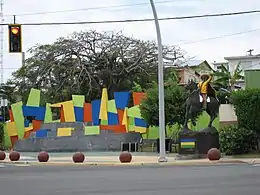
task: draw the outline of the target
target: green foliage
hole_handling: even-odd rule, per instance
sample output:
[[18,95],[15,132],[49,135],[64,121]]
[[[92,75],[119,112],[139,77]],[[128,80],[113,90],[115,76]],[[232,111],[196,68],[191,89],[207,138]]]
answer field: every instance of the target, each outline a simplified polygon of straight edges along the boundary
[[229,126],[220,131],[220,139],[222,150],[227,154],[240,154],[249,152],[252,150],[256,149],[256,141],[260,134],[260,111],[259,113],[260,107],[260,89],[247,89],[245,90],[233,91],[230,97],[230,101],[234,106],[237,117],[238,122],[238,126],[234,127]]
[[253,130],[260,134],[260,89],[247,89],[245,90],[240,90],[232,93],[230,97],[231,102],[234,106],[236,114],[238,119],[238,123],[239,127],[243,127],[244,128]]
[[143,90],[141,86],[141,85],[136,82],[133,82],[133,84],[132,91],[135,92],[143,92]]
[[170,138],[176,143],[178,142],[179,138],[179,133],[182,131],[181,126],[182,125],[175,125],[173,126],[168,126],[167,131]]
[[240,63],[238,63],[235,70],[234,69],[234,73],[232,75],[230,72],[222,63],[221,68],[219,71],[215,71],[213,75],[216,78],[213,83],[215,86],[226,89],[233,90],[234,88],[234,86],[238,80],[243,79],[244,79],[244,76],[240,75],[242,74],[241,66],[240,68]]
[[[165,124],[170,126],[176,124],[183,124],[183,123],[185,119],[185,102],[187,98],[187,95],[184,88],[176,84],[169,86],[165,88]],[[147,99],[145,99],[142,103],[140,107],[142,117],[144,118],[149,125],[154,126],[158,126],[159,124],[159,108],[158,89],[158,85],[153,88],[147,90]]]
[[15,86],[11,85],[10,81],[9,83],[8,81],[5,85],[1,85],[0,88],[1,97],[5,98],[3,99],[8,99],[8,102],[11,104],[15,103],[20,100],[21,100],[21,97],[16,93],[15,92]]
[[165,78],[168,78],[164,81],[166,82],[165,84],[166,86],[171,85],[177,85],[175,84],[179,83],[180,78],[179,77],[179,76],[175,69],[171,68],[166,68],[165,71]]
[[221,149],[221,152],[225,153],[227,155],[234,155],[247,153],[255,149],[256,145],[256,135],[254,131],[253,130],[249,130],[245,128],[241,128],[237,126],[233,126],[232,125],[224,127],[219,131],[219,137]]

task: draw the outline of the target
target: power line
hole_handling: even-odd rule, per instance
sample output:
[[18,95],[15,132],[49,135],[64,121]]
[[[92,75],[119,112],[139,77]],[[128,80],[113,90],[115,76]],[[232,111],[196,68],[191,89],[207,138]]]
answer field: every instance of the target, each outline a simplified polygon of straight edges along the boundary
[[[143,22],[147,22],[154,21],[154,19],[150,18],[148,19],[139,19],[119,20],[113,20],[93,21],[88,21],[68,22],[51,22],[31,23],[19,23],[22,25],[30,26],[34,26],[61,25],[71,25],[90,24],[97,24],[116,23],[124,23]],[[202,18],[219,17],[228,16],[241,15],[257,13],[260,13],[260,10],[254,10],[250,11],[237,12],[223,13],[213,14],[195,15],[187,16],[171,17],[159,18],[158,20],[162,21],[167,20],[178,20],[189,19]],[[9,25],[6,23],[2,24],[0,24],[1,25]]]
[[179,44],[176,45],[184,45],[196,43],[207,41],[212,40],[223,38],[237,35],[249,33],[253,32],[260,31],[260,29],[252,29],[254,30],[243,31],[235,33],[223,35],[214,37],[212,37],[204,39],[197,40],[184,42],[185,41],[180,41]]
[[[210,40],[220,39],[222,38],[234,36],[242,34],[250,33],[258,31],[260,31],[260,27],[259,29],[254,29],[246,31],[243,31],[235,33],[222,35],[214,37],[212,37],[204,39],[197,40],[191,41],[176,41],[180,43],[175,44],[177,45],[183,46],[182,45],[197,43],[202,42]],[[7,70],[8,69],[12,70],[17,69],[19,68],[7,67],[9,68],[3,68]]]
[[[178,41],[177,39],[177,44],[175,45],[179,45],[181,46],[183,45],[196,43],[212,40],[220,39],[222,38],[234,36],[244,34],[250,33],[258,31],[260,31],[260,27],[259,29],[254,29],[246,31],[244,31],[228,34],[218,36],[214,37],[211,37],[203,39],[191,41]],[[14,68],[4,68],[7,69],[16,69]]]
[[[260,31],[260,27],[259,29],[254,29],[246,31],[244,31],[228,34],[218,36],[214,37],[212,37],[204,39],[197,40],[191,41],[177,41],[177,44],[175,45],[179,45],[182,46],[183,45],[197,43],[202,42],[210,40],[220,39],[222,38],[234,36],[244,34],[250,33],[258,31]],[[10,68],[3,68],[6,69],[18,69],[16,68],[8,67]]]
[[[243,70],[247,70],[246,69],[255,67],[259,66],[260,69],[260,62],[252,64],[251,65],[243,66]],[[18,68],[12,67],[13,68],[9,67],[11,68],[5,68],[3,69],[10,70],[18,70],[22,67],[16,67]],[[252,70],[254,70],[253,68]]]
[[[40,15],[50,14],[63,13],[70,12],[87,11],[93,10],[110,9],[114,8],[131,7],[140,6],[144,5],[148,5],[150,3],[148,2],[142,2],[144,3],[127,4],[118,5],[106,6],[101,6],[85,8],[76,9],[60,10],[44,12],[25,13],[19,14],[13,14],[3,15],[6,16],[14,16],[12,15],[21,16]],[[156,4],[171,3],[178,0],[167,0],[163,1],[158,1],[154,3]],[[200,1],[202,0],[198,0],[196,1]]]

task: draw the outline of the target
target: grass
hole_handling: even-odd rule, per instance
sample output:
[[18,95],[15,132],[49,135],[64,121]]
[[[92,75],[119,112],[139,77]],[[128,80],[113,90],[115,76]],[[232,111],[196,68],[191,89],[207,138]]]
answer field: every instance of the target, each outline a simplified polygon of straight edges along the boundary
[[[198,118],[197,123],[195,127],[190,124],[192,123],[189,123],[189,128],[193,129],[191,130],[197,131],[202,129],[206,127],[207,127],[208,123],[210,119],[210,118],[206,112],[203,112],[201,116]],[[143,138],[146,139],[157,139],[159,136],[159,127],[149,127],[149,129],[147,133],[145,134],[143,134]],[[219,129],[219,118],[216,118],[213,123],[213,126],[217,129]],[[170,136],[172,131],[176,131],[178,129],[178,125],[174,125],[172,130],[168,129],[167,130],[168,133]],[[166,128],[168,128],[167,125]]]

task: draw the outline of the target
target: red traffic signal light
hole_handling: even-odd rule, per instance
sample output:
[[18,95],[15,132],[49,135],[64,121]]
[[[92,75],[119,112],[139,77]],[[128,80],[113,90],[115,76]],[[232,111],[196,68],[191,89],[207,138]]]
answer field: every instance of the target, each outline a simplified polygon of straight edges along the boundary
[[9,36],[9,52],[12,53],[21,53],[22,51],[22,42],[21,25],[19,24],[11,24],[8,26],[9,34],[8,32]]
[[15,35],[19,33],[20,28],[16,27],[11,27],[11,32]]

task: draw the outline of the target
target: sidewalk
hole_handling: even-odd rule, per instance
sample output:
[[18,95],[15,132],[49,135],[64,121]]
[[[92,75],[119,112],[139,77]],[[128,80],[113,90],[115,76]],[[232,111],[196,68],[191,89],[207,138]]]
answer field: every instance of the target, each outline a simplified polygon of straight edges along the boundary
[[[119,156],[114,155],[104,156],[105,155],[99,156],[87,156],[87,153],[85,153],[85,161],[81,165],[88,165],[103,166],[101,165],[109,166],[132,165],[144,166],[147,165],[160,165],[181,166],[204,165],[227,164],[260,164],[260,159],[241,159],[227,158],[223,158],[218,161],[210,161],[207,159],[185,160],[176,160],[174,156],[167,157],[168,162],[164,163],[158,163],[158,156],[147,156],[135,155],[133,154],[131,163],[124,164],[119,161]],[[21,156],[20,161],[16,162],[11,162],[8,158],[8,153],[6,160],[1,162],[0,163],[28,164],[37,165],[80,165],[73,163],[72,156],[67,156],[69,155],[64,156],[54,155],[50,154],[49,162],[45,163],[38,163],[37,155],[33,156]]]

